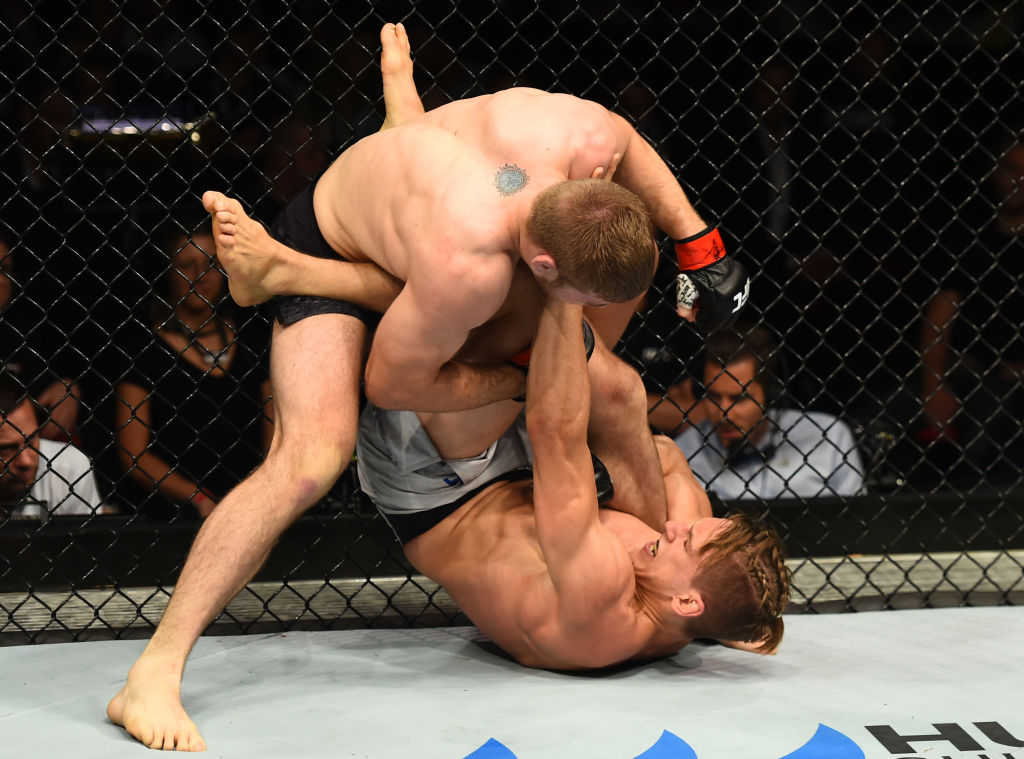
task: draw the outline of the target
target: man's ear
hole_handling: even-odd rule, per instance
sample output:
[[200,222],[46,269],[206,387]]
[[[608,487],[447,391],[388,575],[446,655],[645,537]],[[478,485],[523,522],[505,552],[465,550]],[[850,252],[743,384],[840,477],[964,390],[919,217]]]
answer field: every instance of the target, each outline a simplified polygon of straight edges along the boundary
[[702,596],[695,590],[688,593],[673,596],[670,603],[673,612],[682,617],[695,617],[700,615],[704,612],[705,606]]
[[553,258],[549,253],[543,251],[533,257],[529,264],[532,272],[537,279],[550,283],[554,283],[558,278],[558,271],[557,266]]

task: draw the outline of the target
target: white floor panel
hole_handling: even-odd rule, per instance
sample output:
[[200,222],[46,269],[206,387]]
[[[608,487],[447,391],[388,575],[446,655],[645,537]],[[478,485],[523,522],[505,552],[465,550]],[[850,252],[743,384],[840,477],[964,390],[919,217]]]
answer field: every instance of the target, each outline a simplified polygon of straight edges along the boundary
[[[473,628],[328,632],[201,639],[191,657],[183,690],[185,705],[205,736],[211,757],[344,757],[440,759],[533,759],[586,757],[596,759],[830,759],[935,757],[1024,759],[1024,609],[1004,607],[787,616],[787,636],[777,657],[760,657],[714,646],[694,645],[667,661],[595,675],[568,675],[521,668],[481,644]],[[122,641],[0,648],[0,756],[139,757],[147,751],[105,720],[104,707],[145,643]]]

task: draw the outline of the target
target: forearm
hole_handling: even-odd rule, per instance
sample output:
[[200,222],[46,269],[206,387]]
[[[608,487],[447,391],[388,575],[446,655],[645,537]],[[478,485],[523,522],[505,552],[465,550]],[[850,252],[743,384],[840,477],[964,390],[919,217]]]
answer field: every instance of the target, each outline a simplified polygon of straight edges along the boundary
[[629,129],[629,141],[613,180],[634,192],[643,200],[655,225],[674,239],[683,239],[700,232],[707,226],[690,202],[685,192],[669,168],[651,146],[624,120],[616,116],[620,121],[620,129]]
[[419,367],[386,367],[377,362],[367,364],[366,377],[366,396],[373,404],[384,409],[397,409],[428,413],[461,411],[479,408],[500,401],[508,400],[522,395],[525,388],[525,377],[520,370],[506,364],[470,364],[452,361],[444,364],[431,375],[418,374]]
[[532,352],[527,385],[526,425],[533,451],[533,502],[538,541],[558,598],[557,616],[575,625],[574,619],[592,623],[595,603],[607,593],[622,593],[621,576],[614,569],[616,550],[622,551],[614,536],[600,525],[594,472],[586,438],[591,399],[588,366],[583,340],[582,308],[550,299],[543,310]]
[[156,489],[167,498],[177,503],[188,503],[201,488],[199,484],[173,470],[170,464],[157,455],[147,452],[137,456],[125,454],[122,459],[122,465],[129,474],[130,478],[139,485],[148,489]]
[[527,423],[532,441],[541,439],[585,442],[591,408],[589,370],[583,341],[582,308],[549,298],[542,313],[535,342],[532,347],[530,368],[527,379]]

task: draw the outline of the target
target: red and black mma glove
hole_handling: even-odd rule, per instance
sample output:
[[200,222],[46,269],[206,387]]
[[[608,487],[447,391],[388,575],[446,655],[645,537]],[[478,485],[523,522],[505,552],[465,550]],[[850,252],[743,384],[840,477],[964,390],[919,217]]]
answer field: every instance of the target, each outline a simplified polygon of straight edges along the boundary
[[699,233],[674,243],[680,270],[677,276],[677,307],[693,308],[697,302],[696,327],[706,334],[734,322],[749,297],[750,282],[744,266],[735,260],[726,256],[726,251],[717,227],[709,227]]
[[[530,360],[532,352],[532,345],[525,348],[506,362],[524,373],[528,373]],[[593,353],[595,345],[595,336],[588,322],[584,319],[582,323],[583,329],[583,335],[586,357],[588,362]],[[526,398],[525,394],[511,399],[519,402],[525,402]]]

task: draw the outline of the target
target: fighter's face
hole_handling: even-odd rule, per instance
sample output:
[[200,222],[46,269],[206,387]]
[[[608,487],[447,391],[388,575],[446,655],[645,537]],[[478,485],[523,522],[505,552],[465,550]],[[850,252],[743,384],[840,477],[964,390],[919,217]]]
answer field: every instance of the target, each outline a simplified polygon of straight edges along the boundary
[[763,386],[755,379],[756,363],[754,358],[742,358],[723,367],[711,361],[705,365],[704,376],[705,394],[704,403],[708,419],[714,428],[722,445],[728,449],[734,448],[745,441],[756,442],[764,416],[766,398]]
[[727,525],[727,520],[709,517],[690,522],[666,521],[662,534],[634,551],[632,558],[635,568],[645,576],[653,577],[655,582],[664,583],[669,594],[680,592],[691,586],[699,568],[701,550],[710,541],[717,537]]
[[17,501],[26,495],[35,479],[39,462],[37,432],[38,424],[30,401],[26,400],[16,409],[7,415],[6,420],[0,423],[0,500]]

